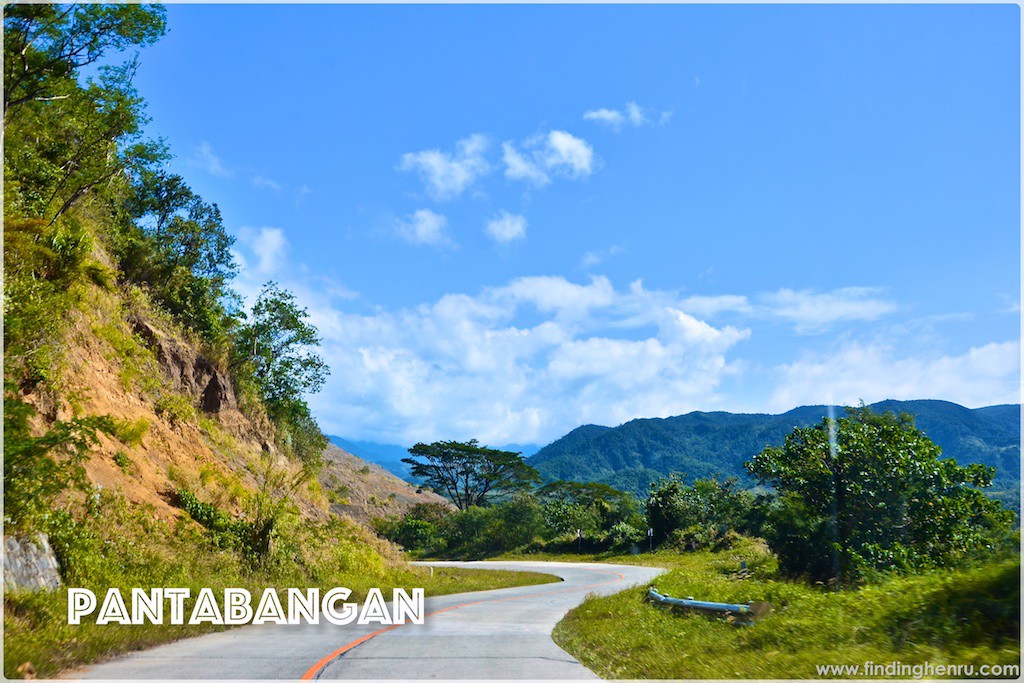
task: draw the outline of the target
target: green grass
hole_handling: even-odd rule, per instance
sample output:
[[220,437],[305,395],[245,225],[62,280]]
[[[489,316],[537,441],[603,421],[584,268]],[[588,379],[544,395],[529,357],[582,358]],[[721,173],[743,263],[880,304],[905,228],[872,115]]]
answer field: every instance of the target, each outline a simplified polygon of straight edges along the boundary
[[9,679],[22,677],[19,667],[29,661],[37,677],[50,678],[75,667],[172,640],[225,629],[209,625],[96,625],[87,618],[81,626],[67,624],[67,586],[89,588],[101,597],[108,587],[118,587],[127,596],[131,587],[189,587],[194,597],[203,586],[219,594],[226,587],[243,587],[258,596],[268,586],[276,589],[343,586],[352,589],[352,600],[360,600],[372,586],[380,588],[387,597],[392,589],[423,587],[428,596],[558,581],[556,577],[537,573],[436,568],[431,579],[429,568],[407,565],[392,548],[350,521],[337,519],[326,522],[296,521],[280,535],[273,558],[261,567],[251,567],[238,552],[216,547],[211,536],[191,520],[163,521],[145,507],[129,504],[124,498],[105,492],[91,503],[89,513],[74,518],[56,513],[49,526],[50,539],[62,563],[65,587],[52,592],[4,593],[4,673]]
[[[1019,664],[1019,557],[954,571],[936,571],[912,576],[892,577],[864,587],[839,591],[775,577],[775,559],[750,542],[736,549],[717,553],[659,553],[630,556],[582,556],[588,558],[671,567],[670,571],[653,582],[658,591],[674,596],[726,602],[769,601],[776,609],[750,627],[739,626],[701,614],[667,611],[644,600],[646,588],[631,589],[609,597],[589,599],[560,622],[553,633],[556,642],[603,678],[818,678],[817,665],[878,663]],[[738,578],[739,561],[746,560],[751,578]]]

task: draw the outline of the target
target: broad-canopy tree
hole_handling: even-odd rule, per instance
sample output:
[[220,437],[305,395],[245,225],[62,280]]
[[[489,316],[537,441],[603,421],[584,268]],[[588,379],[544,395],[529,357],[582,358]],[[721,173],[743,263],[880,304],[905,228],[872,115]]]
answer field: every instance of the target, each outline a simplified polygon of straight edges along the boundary
[[915,427],[911,415],[878,414],[863,406],[849,409],[846,417],[835,420],[827,418],[814,427],[794,429],[782,447],[767,447],[744,466],[761,482],[773,485],[780,495],[780,506],[775,510],[773,548],[779,554],[781,566],[791,573],[847,581],[862,575],[864,571],[951,565],[967,557],[988,551],[1009,528],[1013,516],[980,490],[992,484],[993,468],[977,464],[962,467],[951,459],[940,459],[940,448]]
[[441,441],[430,444],[418,443],[408,450],[413,457],[401,460],[412,466],[411,476],[425,481],[436,491],[446,496],[462,511],[474,506],[485,506],[493,497],[529,491],[540,478],[536,470],[525,462],[520,453],[498,450],[480,446],[476,439],[467,442]]

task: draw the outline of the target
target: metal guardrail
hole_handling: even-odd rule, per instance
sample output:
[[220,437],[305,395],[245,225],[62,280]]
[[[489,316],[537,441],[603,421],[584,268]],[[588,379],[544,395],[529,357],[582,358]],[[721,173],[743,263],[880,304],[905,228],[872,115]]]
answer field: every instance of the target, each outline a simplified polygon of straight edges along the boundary
[[737,623],[748,624],[772,610],[770,603],[752,601],[746,604],[714,602],[695,600],[692,596],[684,599],[676,598],[661,594],[654,587],[648,587],[648,599],[663,605],[703,611],[716,614],[734,619]]

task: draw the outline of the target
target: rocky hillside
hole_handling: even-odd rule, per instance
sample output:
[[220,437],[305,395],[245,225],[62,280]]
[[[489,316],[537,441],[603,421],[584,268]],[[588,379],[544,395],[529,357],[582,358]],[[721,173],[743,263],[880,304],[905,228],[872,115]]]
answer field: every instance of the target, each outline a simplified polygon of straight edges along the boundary
[[433,503],[453,507],[446,499],[428,490],[418,488],[400,479],[377,463],[370,463],[330,443],[325,452],[325,465],[319,476],[319,481],[327,493],[331,510],[339,514],[345,514],[362,523],[368,523],[376,517],[401,516],[413,506],[422,503]]
[[[273,424],[253,405],[243,412],[223,360],[217,359],[166,315],[148,305],[143,297],[99,287],[89,287],[90,304],[72,311],[73,320],[63,345],[65,355],[60,374],[63,391],[28,391],[22,397],[39,412],[35,420],[39,429],[77,415],[109,415],[125,427],[115,436],[102,434],[83,464],[90,484],[121,493],[131,502],[152,505],[159,515],[168,519],[184,514],[175,504],[175,492],[182,488],[195,492],[204,501],[233,512],[240,512],[248,495],[259,488],[268,464],[295,472],[299,466],[277,451]],[[328,445],[321,471],[293,497],[304,515],[317,519],[342,514],[366,525],[374,517],[403,513],[414,504],[425,502],[444,503],[438,495],[421,491],[384,470],[332,445]]]

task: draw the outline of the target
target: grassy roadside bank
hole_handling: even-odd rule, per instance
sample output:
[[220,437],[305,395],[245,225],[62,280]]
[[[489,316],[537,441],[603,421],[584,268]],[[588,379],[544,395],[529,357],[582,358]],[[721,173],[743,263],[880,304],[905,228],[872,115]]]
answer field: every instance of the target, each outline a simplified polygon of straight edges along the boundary
[[[645,588],[631,589],[609,597],[591,598],[568,614],[553,632],[554,641],[603,678],[637,679],[652,678],[828,678],[816,665],[914,663],[951,664],[1019,664],[1020,558],[1006,559],[966,569],[888,578],[862,588],[839,591],[776,578],[775,559],[754,544],[746,541],[733,550],[718,552],[668,553],[561,557],[578,561],[609,561],[667,567],[670,571],[653,582],[662,593],[717,601],[740,602],[767,599],[776,609],[751,627],[741,627],[699,614],[672,614],[644,601]],[[739,561],[746,561],[749,578],[739,578]]]
[[[348,586],[352,591],[352,601],[360,601],[371,587],[379,587],[387,597],[393,587],[424,587],[427,597],[557,581],[557,577],[529,572],[436,568],[432,576],[429,568],[408,565],[393,546],[373,537],[367,530],[343,518],[322,522],[296,520],[281,534],[271,562],[252,567],[236,550],[217,546],[217,539],[189,520],[166,521],[116,495],[103,494],[86,517],[52,523],[49,536],[60,560],[65,586],[90,588],[99,598],[112,586],[129,596],[131,587],[185,587],[196,597],[200,588],[209,587],[219,596],[225,587],[241,587],[258,596],[266,587],[295,588]],[[49,679],[69,669],[166,642],[224,629],[213,625],[97,625],[88,622],[74,626],[67,624],[67,589],[50,592],[4,594],[4,673],[7,678],[39,677]],[[191,610],[194,601],[186,601],[186,610]]]

